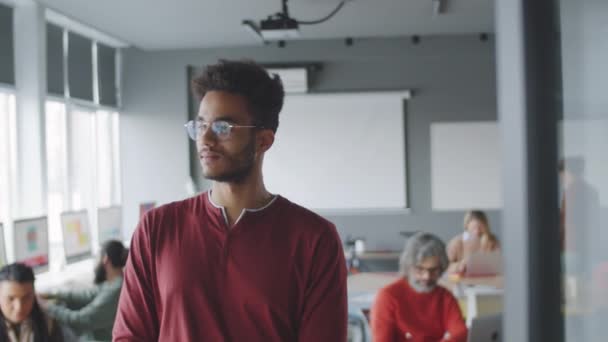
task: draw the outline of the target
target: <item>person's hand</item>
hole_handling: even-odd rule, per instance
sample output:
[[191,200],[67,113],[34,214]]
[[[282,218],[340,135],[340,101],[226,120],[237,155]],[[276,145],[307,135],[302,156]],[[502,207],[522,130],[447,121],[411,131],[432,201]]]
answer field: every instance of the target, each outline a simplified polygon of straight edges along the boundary
[[455,268],[455,272],[461,274],[463,274],[466,270],[466,262],[467,261],[463,260],[459,262],[458,263]]

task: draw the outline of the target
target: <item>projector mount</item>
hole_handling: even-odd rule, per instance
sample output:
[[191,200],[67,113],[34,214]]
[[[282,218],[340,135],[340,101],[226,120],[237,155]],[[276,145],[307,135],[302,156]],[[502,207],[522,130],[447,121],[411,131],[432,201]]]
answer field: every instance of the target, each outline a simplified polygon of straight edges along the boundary
[[288,39],[297,38],[299,35],[299,25],[314,25],[322,23],[333,17],[346,3],[353,0],[342,0],[329,14],[322,18],[315,20],[306,21],[302,20],[297,20],[289,15],[288,0],[282,0],[282,11],[269,16],[265,19],[260,21],[259,27],[253,20],[243,20],[242,25],[256,36],[264,42],[271,41],[278,41],[284,44],[284,40]]

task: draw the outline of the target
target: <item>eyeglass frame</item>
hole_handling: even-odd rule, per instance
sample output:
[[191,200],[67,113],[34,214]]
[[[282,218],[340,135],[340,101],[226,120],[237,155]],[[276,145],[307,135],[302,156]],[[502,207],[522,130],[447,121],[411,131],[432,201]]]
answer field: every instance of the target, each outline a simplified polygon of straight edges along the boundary
[[[241,125],[233,124],[226,120],[216,120],[210,123],[207,123],[208,127],[203,130],[203,126],[206,122],[199,120],[189,120],[184,126],[188,134],[189,138],[195,141],[199,138],[199,134],[203,134],[210,128],[215,137],[221,140],[225,140],[229,139],[232,135],[232,128],[249,128],[266,129],[262,126],[254,125]],[[228,131],[225,136],[219,135],[222,134],[217,132],[213,129],[213,125],[217,123],[224,123],[228,126]],[[192,135],[190,126],[194,132],[195,136]],[[199,128],[195,129],[198,124]]]
[[432,268],[426,268],[419,265],[415,265],[414,267],[413,265],[413,271],[418,275],[423,275],[427,272],[429,276],[433,277],[437,277],[441,275],[442,271],[442,270],[441,266],[437,266]]

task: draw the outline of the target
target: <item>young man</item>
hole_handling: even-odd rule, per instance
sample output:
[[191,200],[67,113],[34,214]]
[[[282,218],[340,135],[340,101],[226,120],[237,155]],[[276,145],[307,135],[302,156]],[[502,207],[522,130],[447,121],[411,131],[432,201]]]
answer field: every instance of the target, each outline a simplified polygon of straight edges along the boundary
[[113,334],[114,341],[297,341],[334,342],[346,340],[347,313],[346,302],[346,270],[341,242],[333,224],[282,197],[267,191],[263,183],[262,166],[264,155],[273,144],[284,94],[281,82],[277,76],[271,77],[264,69],[252,62],[222,61],[206,68],[202,75],[193,81],[193,89],[201,100],[198,117],[186,125],[191,138],[195,139],[204,176],[213,181],[211,190],[193,198],[169,204],[147,212],[134,234]]
[[444,242],[430,233],[418,233],[408,239],[403,253],[400,260],[400,267],[403,277],[379,291],[371,312],[371,324],[374,342],[410,341],[414,342],[437,341],[465,342],[467,338],[467,329],[457,302],[453,295],[446,289],[437,285],[439,279],[448,266],[449,262],[446,254]]

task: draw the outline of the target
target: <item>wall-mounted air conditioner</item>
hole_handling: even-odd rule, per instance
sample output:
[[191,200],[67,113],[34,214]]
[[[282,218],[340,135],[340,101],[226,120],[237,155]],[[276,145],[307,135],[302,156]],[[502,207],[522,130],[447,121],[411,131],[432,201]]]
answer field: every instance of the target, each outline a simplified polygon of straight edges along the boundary
[[281,79],[286,93],[304,93],[308,92],[308,69],[305,67],[290,67],[288,68],[267,68],[267,71],[271,74],[277,74]]

